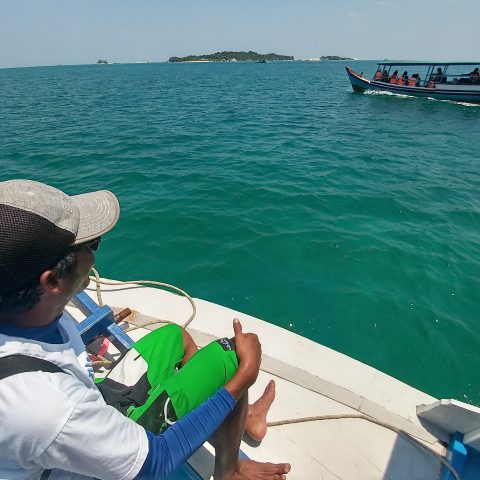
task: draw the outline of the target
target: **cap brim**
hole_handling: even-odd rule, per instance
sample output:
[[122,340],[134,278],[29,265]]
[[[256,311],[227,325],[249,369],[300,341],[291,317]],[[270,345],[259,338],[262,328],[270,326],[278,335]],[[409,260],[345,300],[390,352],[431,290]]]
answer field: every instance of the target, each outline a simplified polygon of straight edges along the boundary
[[114,194],[106,190],[71,196],[72,203],[80,210],[80,220],[78,232],[74,244],[80,244],[99,237],[105,234],[113,228],[118,220],[120,212],[120,207],[117,199]]

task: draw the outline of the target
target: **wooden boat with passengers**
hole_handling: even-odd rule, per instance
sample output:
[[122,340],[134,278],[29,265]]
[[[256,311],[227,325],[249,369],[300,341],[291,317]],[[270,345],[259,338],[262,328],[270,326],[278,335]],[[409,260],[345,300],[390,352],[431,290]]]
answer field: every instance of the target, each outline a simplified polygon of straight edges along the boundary
[[457,62],[448,63],[444,62],[379,62],[375,74],[371,80],[363,76],[363,72],[359,74],[353,71],[350,67],[345,66],[354,91],[362,93],[368,90],[375,91],[386,91],[391,93],[445,100],[480,104],[480,79],[479,70],[480,62],[467,62],[463,63]]

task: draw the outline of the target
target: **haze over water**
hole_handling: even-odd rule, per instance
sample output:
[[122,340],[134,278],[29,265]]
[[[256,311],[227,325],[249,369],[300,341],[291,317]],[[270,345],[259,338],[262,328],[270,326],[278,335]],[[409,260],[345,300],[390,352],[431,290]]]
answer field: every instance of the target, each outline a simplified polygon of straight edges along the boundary
[[[106,188],[117,194],[123,211],[117,228],[105,238],[96,260],[101,276],[120,279],[149,278],[176,284],[192,295],[237,309],[281,326],[358,359],[438,397],[453,397],[480,405],[480,333],[478,309],[480,302],[480,156],[480,107],[387,95],[353,94],[342,63],[270,63],[101,65],[0,70],[0,179],[28,178],[50,183],[72,194]],[[353,69],[374,75],[375,62],[352,62]]]

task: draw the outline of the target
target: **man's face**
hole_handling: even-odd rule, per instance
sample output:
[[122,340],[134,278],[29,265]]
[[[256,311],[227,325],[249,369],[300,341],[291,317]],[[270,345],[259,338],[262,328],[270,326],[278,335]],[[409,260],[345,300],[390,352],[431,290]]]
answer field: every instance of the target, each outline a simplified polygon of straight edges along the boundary
[[62,300],[63,308],[73,296],[82,291],[88,286],[89,282],[88,276],[94,264],[95,258],[93,253],[90,247],[84,246],[76,252],[77,264],[71,272],[63,278],[60,281],[62,293]]

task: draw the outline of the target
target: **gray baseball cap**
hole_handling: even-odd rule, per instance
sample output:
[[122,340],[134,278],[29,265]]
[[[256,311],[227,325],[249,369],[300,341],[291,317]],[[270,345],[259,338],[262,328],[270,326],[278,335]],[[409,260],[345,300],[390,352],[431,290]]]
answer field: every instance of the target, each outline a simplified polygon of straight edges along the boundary
[[0,183],[0,293],[20,288],[37,277],[47,269],[53,267],[72,247],[100,237],[113,228],[118,221],[120,210],[118,201],[114,194],[105,190],[71,196],[49,185],[29,180],[8,180]]

